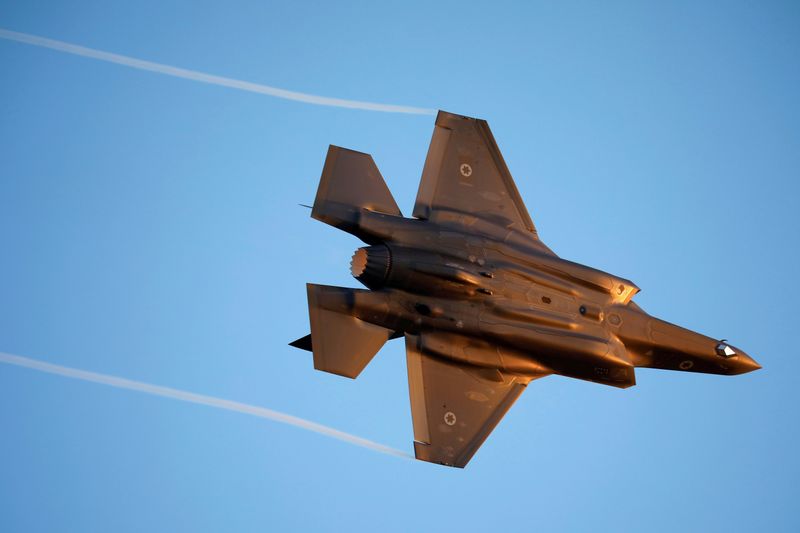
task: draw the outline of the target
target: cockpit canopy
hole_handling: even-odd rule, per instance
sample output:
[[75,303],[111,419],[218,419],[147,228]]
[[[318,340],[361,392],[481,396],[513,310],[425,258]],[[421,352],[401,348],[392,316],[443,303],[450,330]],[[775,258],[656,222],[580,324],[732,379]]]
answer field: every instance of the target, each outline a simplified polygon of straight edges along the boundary
[[737,355],[736,351],[728,344],[724,342],[721,342],[716,345],[715,350],[718,355],[725,358],[729,358]]

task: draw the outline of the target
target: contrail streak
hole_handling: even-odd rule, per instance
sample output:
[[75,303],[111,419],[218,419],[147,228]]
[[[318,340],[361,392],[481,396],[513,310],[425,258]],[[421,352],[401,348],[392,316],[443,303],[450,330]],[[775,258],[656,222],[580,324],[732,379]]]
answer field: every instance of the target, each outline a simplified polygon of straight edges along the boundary
[[49,363],[34,359],[0,352],[0,362],[27,368],[47,373],[144,393],[227,410],[254,416],[294,426],[358,446],[382,453],[407,459],[414,459],[411,455],[387,446],[304,419],[269,409],[224,399],[156,385]]
[[167,75],[266,95],[318,105],[383,112],[430,115],[435,114],[435,110],[416,107],[351,100],[308,94],[240,80],[218,76],[103,51],[65,42],[0,28],[0,38],[55,50],[76,55]]

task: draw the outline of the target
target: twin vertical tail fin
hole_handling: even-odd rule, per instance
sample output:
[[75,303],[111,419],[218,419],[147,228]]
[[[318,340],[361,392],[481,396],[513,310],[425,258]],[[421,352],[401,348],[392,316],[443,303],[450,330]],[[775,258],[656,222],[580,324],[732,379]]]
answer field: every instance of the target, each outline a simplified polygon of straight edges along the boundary
[[355,379],[394,332],[388,329],[366,322],[352,315],[353,306],[357,293],[366,293],[366,290],[308,284],[307,288],[311,334],[295,341],[290,345],[313,352],[314,367],[319,370]]

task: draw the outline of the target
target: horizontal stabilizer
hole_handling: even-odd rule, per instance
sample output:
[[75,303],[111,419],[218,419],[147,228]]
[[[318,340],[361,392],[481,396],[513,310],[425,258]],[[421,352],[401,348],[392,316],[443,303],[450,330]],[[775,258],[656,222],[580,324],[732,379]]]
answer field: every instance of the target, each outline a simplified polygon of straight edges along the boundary
[[[336,287],[307,284],[311,333],[310,346],[313,352],[315,369],[355,379],[394,332],[388,329],[365,322],[351,315],[349,307],[355,299],[355,293],[369,291]],[[305,341],[305,338],[294,342]]]
[[316,219],[343,230],[358,235],[358,221],[362,209],[398,216],[403,216],[371,156],[367,154],[334,146],[330,146],[328,151],[311,216]]

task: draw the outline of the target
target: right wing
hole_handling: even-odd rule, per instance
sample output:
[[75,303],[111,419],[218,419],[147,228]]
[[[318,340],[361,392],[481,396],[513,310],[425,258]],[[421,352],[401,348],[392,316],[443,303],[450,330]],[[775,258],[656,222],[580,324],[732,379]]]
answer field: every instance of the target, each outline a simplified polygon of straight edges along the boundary
[[511,229],[530,238],[551,253],[539,240],[535,227],[486,121],[439,111],[429,150],[426,159],[413,213],[415,218],[436,220],[441,223],[447,221],[461,219],[463,224],[470,220],[478,219],[489,223],[493,233],[502,238]]
[[425,461],[463,468],[522,392],[531,378],[506,374],[496,371],[485,371],[477,367],[445,360],[422,352],[419,336],[407,334],[406,341],[409,387],[414,433],[416,458]]

